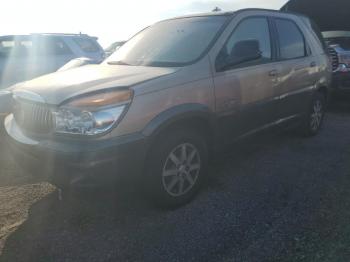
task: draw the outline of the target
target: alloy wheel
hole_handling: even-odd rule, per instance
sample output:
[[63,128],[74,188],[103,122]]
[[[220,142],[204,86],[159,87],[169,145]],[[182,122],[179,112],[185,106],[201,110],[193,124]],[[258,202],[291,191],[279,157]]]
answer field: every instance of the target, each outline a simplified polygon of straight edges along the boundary
[[322,103],[320,100],[316,100],[314,103],[311,115],[311,123],[310,121],[311,128],[313,131],[317,131],[320,127],[322,121],[323,115],[323,108]]
[[183,196],[193,188],[197,181],[201,167],[201,162],[200,155],[198,149],[192,144],[188,143],[184,143],[175,147],[170,153],[166,159],[163,169],[162,174],[162,180],[164,188],[169,195],[176,197]]

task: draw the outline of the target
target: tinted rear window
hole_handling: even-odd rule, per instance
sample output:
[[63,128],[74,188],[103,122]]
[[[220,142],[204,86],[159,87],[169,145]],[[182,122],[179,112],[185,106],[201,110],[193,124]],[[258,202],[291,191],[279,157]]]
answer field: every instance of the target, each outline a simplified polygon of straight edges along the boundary
[[94,40],[87,38],[75,38],[74,40],[77,45],[85,52],[96,52],[100,51],[100,47],[98,45]]

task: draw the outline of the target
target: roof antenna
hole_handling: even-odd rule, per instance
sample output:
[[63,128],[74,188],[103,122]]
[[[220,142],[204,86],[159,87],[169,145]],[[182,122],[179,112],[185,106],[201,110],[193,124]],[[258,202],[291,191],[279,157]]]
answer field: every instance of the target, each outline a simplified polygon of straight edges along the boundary
[[212,11],[213,12],[218,12],[222,11],[219,7],[215,7]]

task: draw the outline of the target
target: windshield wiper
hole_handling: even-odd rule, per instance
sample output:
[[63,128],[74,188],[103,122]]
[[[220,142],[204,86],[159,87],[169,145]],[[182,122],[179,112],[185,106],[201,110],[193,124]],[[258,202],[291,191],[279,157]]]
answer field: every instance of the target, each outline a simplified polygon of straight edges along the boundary
[[125,65],[130,66],[132,65],[122,61],[110,61],[108,62],[107,63],[107,64],[112,65]]

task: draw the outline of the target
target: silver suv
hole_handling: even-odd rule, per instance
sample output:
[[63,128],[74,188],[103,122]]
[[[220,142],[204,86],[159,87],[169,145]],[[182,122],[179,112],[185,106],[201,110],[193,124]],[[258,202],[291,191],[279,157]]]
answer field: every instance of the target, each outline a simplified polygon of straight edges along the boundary
[[329,48],[328,49],[331,56],[333,73],[332,90],[335,94],[345,94],[350,92],[350,31],[328,31],[323,33],[323,35],[327,44]]
[[33,34],[31,35],[13,35],[0,37],[0,89],[8,87],[16,83],[32,79],[42,75],[54,72],[61,67],[74,58],[83,57],[89,58],[95,61],[102,61],[104,58],[104,52],[102,48],[97,42],[97,38],[82,34]]
[[6,118],[5,125],[13,153],[19,163],[29,165],[30,169],[39,170],[36,174],[45,174],[48,180],[60,187],[88,185],[106,182],[125,176],[141,182],[156,203],[171,206],[182,204],[188,201],[194,196],[204,179],[209,159],[214,153],[238,139],[269,127],[286,123],[297,123],[300,130],[306,135],[315,135],[320,129],[325,110],[331,71],[330,62],[320,40],[312,29],[307,18],[291,14],[259,9],[247,9],[235,12],[204,14],[183,17],[162,21],[140,32],[100,65],[92,65],[44,76],[17,86],[14,95],[15,105],[13,113]]

